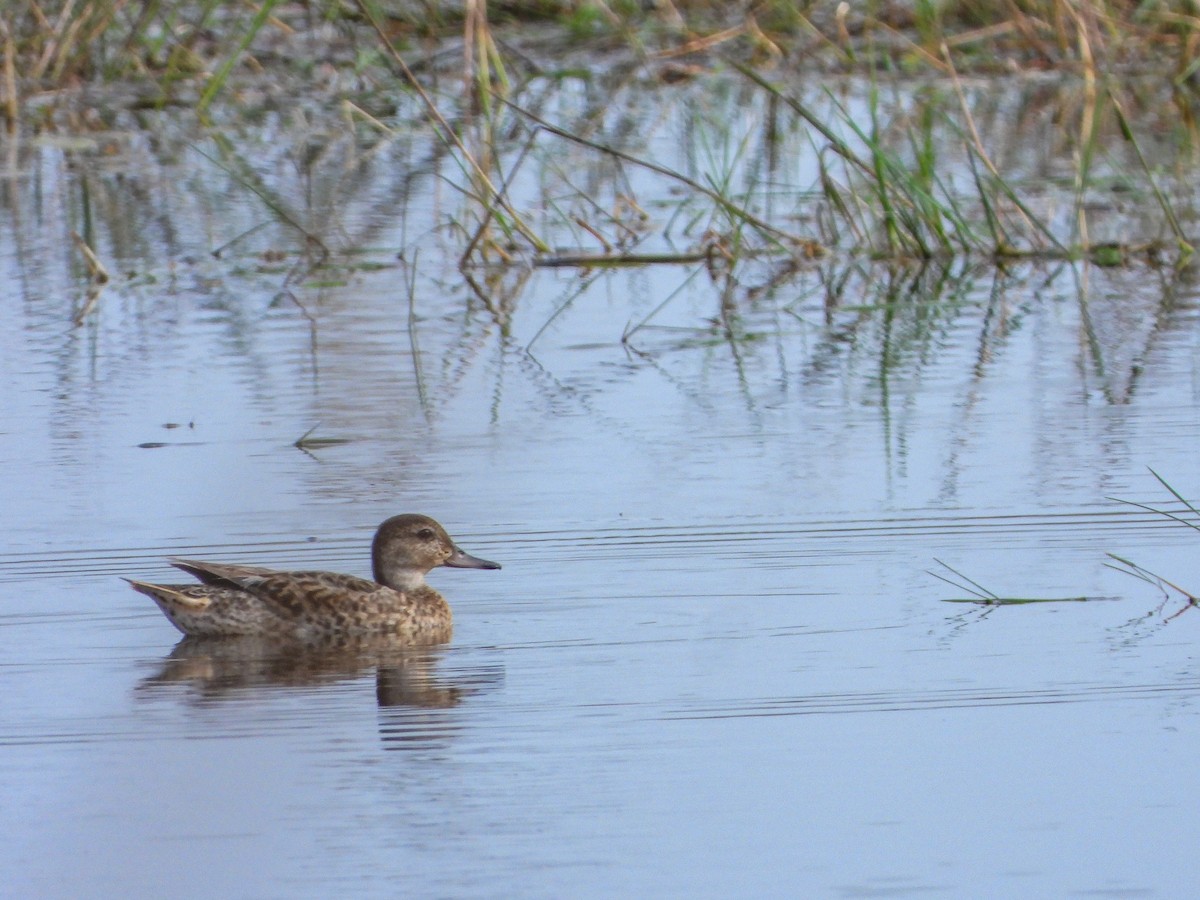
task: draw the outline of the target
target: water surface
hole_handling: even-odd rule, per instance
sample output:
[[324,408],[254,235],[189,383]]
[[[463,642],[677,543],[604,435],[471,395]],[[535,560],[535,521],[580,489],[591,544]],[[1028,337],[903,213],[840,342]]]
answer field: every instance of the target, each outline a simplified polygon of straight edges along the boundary
[[[1200,583],[1190,529],[1110,498],[1168,505],[1151,466],[1189,496],[1200,496],[1196,291],[1187,273],[1042,264],[890,270],[837,260],[777,278],[770,262],[746,263],[733,302],[703,264],[595,273],[560,268],[486,274],[481,298],[455,269],[456,244],[432,229],[445,205],[437,184],[379,165],[339,220],[366,249],[324,280],[289,281],[288,266],[244,247],[218,260],[206,254],[266,217],[242,186],[181,190],[214,174],[164,161],[139,137],[106,171],[70,169],[71,152],[47,144],[5,187],[13,225],[0,227],[0,368],[6,387],[0,438],[5,539],[0,551],[1,873],[12,896],[446,896],[783,895],[1184,895],[1197,886],[1191,844],[1200,796],[1189,766],[1197,741],[1196,612],[1104,564],[1115,552],[1192,589]],[[187,643],[117,575],[164,579],[169,554],[364,573],[373,526],[398,511],[435,515],[468,551],[504,563],[502,572],[433,572],[457,613],[455,641],[434,650],[296,659]],[[97,243],[124,272],[74,328],[83,283],[61,238],[87,177],[94,196],[126,199],[97,224]],[[943,602],[969,595],[931,577],[940,560],[999,595],[1065,601],[994,608]],[[111,170],[142,152],[153,162],[132,184],[160,186],[169,216],[113,187]],[[303,451],[292,444],[315,425],[313,436],[339,441]],[[285,246],[277,221],[257,240]]]

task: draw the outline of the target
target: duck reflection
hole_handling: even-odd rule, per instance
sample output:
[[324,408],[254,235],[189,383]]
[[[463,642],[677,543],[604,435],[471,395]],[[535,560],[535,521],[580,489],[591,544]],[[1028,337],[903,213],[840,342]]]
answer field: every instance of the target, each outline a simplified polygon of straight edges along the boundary
[[156,673],[145,678],[138,687],[139,694],[160,694],[180,685],[187,688],[189,701],[205,705],[257,696],[269,691],[314,688],[351,681],[374,673],[376,702],[382,712],[379,731],[386,745],[430,744],[450,738],[461,726],[461,720],[437,713],[458,707],[466,698],[503,683],[503,668],[496,664],[446,671],[443,665],[448,652],[446,646],[420,646],[390,636],[348,637],[301,644],[253,636],[231,637],[187,636],[176,645]]

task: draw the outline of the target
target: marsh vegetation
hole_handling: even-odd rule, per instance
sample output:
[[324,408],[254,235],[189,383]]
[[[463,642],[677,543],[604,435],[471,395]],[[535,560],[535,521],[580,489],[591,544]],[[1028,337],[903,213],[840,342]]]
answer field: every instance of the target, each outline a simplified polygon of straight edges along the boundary
[[[1087,259],[1102,265],[1181,261],[1191,253],[1186,224],[1194,220],[1195,72],[1200,19],[1186,11],[1128,3],[900,4],[663,4],[653,9],[601,2],[438,5],[355,3],[165,4],[137,9],[109,0],[54,5],[28,0],[5,25],[4,103],[11,166],[39,139],[72,135],[81,167],[112,170],[162,110],[188,111],[197,128],[190,137],[206,182],[253,196],[292,239],[272,247],[284,260],[327,264],[371,248],[368,234],[337,234],[329,225],[352,215],[373,167],[403,146],[410,178],[441,178],[449,196],[436,224],[464,267],[692,263],[701,258],[733,294],[740,262],[767,255],[785,269],[831,255],[897,264],[945,257]],[[314,182],[303,209],[273,181],[283,166],[303,172]],[[247,130],[266,123],[284,139],[267,149],[247,143]],[[86,166],[88,146],[108,165]]]

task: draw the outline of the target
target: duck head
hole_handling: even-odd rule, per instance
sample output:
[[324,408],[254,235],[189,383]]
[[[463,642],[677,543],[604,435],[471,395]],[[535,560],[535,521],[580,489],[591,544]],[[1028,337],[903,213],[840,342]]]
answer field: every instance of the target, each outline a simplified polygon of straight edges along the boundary
[[485,569],[501,569],[499,564],[469,555],[458,547],[439,523],[427,516],[412,514],[403,514],[388,519],[381,524],[375,535],[372,548],[373,577],[376,582],[397,590],[411,589],[423,584],[425,573],[438,566]]

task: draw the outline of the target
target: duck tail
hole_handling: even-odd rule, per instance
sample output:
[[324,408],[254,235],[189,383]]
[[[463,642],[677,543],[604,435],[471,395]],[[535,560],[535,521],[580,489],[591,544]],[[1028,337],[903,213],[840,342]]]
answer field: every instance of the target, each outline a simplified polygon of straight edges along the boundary
[[208,607],[211,601],[208,597],[191,595],[174,586],[158,585],[123,577],[135,590],[152,598],[158,603],[181,607],[189,611],[199,611]]

